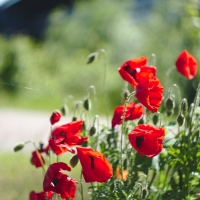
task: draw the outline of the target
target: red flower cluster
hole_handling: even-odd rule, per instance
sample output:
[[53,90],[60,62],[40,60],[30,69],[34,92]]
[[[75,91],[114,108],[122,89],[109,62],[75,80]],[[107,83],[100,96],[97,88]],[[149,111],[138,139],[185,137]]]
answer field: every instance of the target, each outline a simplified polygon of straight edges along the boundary
[[72,171],[71,170],[71,168],[66,164],[62,162],[58,162],[50,165],[45,175],[43,183],[43,190],[46,192],[54,192],[58,194],[64,199],[70,198],[71,200],[74,198],[76,190],[76,187],[77,181],[71,178],[62,172],[62,170]]
[[151,158],[155,156],[162,151],[162,145],[164,138],[165,134],[164,133],[164,129],[162,128],[157,128],[151,125],[149,125],[141,124],[134,128],[128,136],[129,138],[129,140],[133,148],[141,155],[145,155]]
[[[144,111],[143,112],[143,108],[141,104],[136,104],[133,102],[126,105],[125,120],[125,121],[137,119],[141,117]],[[117,124],[121,124],[122,122],[122,118],[124,110],[124,105],[122,105],[117,107],[116,107],[114,111],[114,114],[112,120],[112,128],[114,128]]]
[[87,139],[89,138],[80,136],[82,128],[83,122],[84,121],[81,120],[77,121],[73,121],[69,123],[55,128],[52,132],[52,136],[49,140],[49,145],[56,155],[59,155],[67,151],[73,153],[75,152],[72,148],[71,150],[71,146],[78,145],[82,145],[85,141],[89,140]]
[[190,54],[189,54],[187,50],[183,50],[185,51],[181,52],[176,61],[176,67],[178,71],[181,74],[190,80],[194,78],[196,76],[198,65],[197,67],[197,62],[195,58],[195,57]]
[[77,155],[80,161],[82,167],[82,171],[84,178],[86,182],[105,182],[112,177],[112,168],[110,164],[107,159],[106,159],[102,153],[93,151],[93,149],[88,147],[77,147]]
[[148,109],[152,112],[157,112],[157,111],[161,104],[163,95],[162,96],[163,91],[163,87],[160,83],[159,79],[157,78],[156,77],[156,67],[152,66],[148,66],[146,65],[147,59],[146,57],[140,57],[132,60],[126,61],[118,70],[122,78],[126,81],[130,83],[133,87],[136,86],[136,95],[135,95],[140,102],[141,103]]

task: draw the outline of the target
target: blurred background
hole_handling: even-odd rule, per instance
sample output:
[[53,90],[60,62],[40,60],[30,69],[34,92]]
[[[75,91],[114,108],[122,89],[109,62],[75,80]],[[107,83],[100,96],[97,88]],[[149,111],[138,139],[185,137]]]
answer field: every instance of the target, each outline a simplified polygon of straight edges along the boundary
[[[3,175],[0,182],[1,194],[6,200],[28,199],[29,190],[41,191],[41,176],[32,176],[37,170],[29,165],[29,151],[16,154],[12,152],[10,141],[15,142],[14,138],[19,141],[24,140],[22,132],[32,132],[37,128],[37,139],[42,133],[43,128],[48,126],[45,121],[43,125],[37,121],[31,125],[31,121],[35,119],[42,120],[47,119],[47,124],[52,110],[60,109],[65,98],[71,94],[72,98],[68,101],[70,110],[74,101],[82,101],[86,94],[87,88],[92,85],[95,87],[98,101],[99,114],[105,115],[106,107],[104,102],[105,84],[108,92],[109,112],[112,116],[112,110],[121,103],[121,94],[124,83],[116,70],[127,60],[142,56],[150,56],[153,52],[156,56],[157,75],[165,89],[165,95],[170,86],[175,83],[180,86],[182,97],[186,97],[192,103],[200,75],[199,72],[194,80],[189,81],[176,72],[175,67],[176,58],[182,50],[186,49],[199,60],[200,48],[199,44],[200,38],[200,0],[128,0],[124,1],[116,0],[41,0],[0,0],[0,118],[1,130],[0,151],[0,170]],[[85,64],[87,56],[98,49],[104,49],[106,54],[100,53],[97,60],[91,64]],[[8,131],[7,127],[13,127],[15,134]],[[16,126],[20,129],[20,134],[16,133]],[[105,54],[107,66],[105,69]],[[42,113],[43,118],[37,117]],[[73,111],[69,117],[71,119]],[[45,134],[48,135],[48,129]]]

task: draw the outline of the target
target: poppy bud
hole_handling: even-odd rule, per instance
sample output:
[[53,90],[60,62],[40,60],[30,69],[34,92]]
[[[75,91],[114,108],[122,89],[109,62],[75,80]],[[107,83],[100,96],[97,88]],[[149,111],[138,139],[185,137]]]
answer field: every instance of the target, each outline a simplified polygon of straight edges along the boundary
[[89,64],[93,62],[97,59],[98,54],[95,52],[90,54],[89,54],[86,60],[86,64]]
[[50,121],[52,125],[59,121],[61,117],[61,115],[60,111],[57,110],[53,112],[50,118]]
[[185,120],[184,116],[182,115],[184,114],[179,114],[179,116],[177,118],[177,123],[180,125],[178,126],[182,126]]
[[143,116],[142,119],[141,117],[139,121],[138,122],[138,126],[140,124],[144,124],[145,122],[145,120]]
[[92,136],[96,133],[96,128],[93,126],[92,126],[89,132],[89,135]]
[[83,105],[84,107],[87,111],[91,109],[91,103],[90,99],[86,98],[88,99],[85,99]]
[[63,105],[61,108],[61,112],[63,116],[67,115],[68,111],[68,107]]
[[158,115],[153,115],[153,116],[152,120],[154,125],[156,125],[158,121],[159,118]]
[[188,109],[188,104],[187,99],[183,98],[185,99],[182,99],[181,106],[181,111],[184,116],[186,116]]
[[84,141],[86,142],[83,142],[82,147],[87,147],[88,145],[88,141]]
[[74,116],[72,119],[72,121],[76,121],[77,119],[78,118]]
[[14,148],[14,152],[16,152],[22,149],[23,149],[23,148],[25,145],[25,143],[21,143],[17,144]]
[[191,117],[189,113],[188,113],[186,117],[186,119],[187,127],[189,125],[191,121]]
[[171,116],[174,112],[174,110],[170,110],[172,111],[167,111],[167,116]]
[[175,105],[175,103],[172,98],[167,98],[166,102],[165,103],[165,104],[167,111],[170,111],[174,109]]
[[74,155],[70,160],[70,164],[73,169],[77,164],[79,160],[78,156],[76,155]]

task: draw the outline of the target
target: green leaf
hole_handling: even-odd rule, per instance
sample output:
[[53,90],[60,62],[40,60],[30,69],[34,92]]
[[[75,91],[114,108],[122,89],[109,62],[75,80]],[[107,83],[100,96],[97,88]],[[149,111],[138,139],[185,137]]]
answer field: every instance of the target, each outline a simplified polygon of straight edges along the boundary
[[175,137],[171,135],[167,135],[164,140],[163,145],[164,148],[166,148],[175,144],[177,140],[178,139],[174,138]]

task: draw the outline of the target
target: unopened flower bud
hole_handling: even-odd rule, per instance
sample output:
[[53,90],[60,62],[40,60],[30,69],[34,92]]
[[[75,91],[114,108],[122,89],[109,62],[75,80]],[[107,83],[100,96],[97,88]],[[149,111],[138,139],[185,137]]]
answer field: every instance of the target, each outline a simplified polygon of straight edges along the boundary
[[82,147],[87,147],[88,145],[88,141],[84,141],[86,142],[83,142]]
[[167,111],[167,116],[171,116],[174,112],[174,110],[170,110],[172,111]]
[[175,105],[175,103],[173,99],[169,97],[169,99],[168,97],[165,103],[165,104],[167,111],[170,111],[174,109]]
[[77,119],[78,118],[74,116],[72,119],[72,121],[76,121]]
[[182,126],[185,120],[184,116],[182,115],[184,114],[179,114],[179,116],[177,118],[177,122],[179,126]]
[[22,148],[23,150],[23,148],[25,145],[25,143],[21,143],[17,144],[14,148],[14,152],[20,151]]
[[97,59],[98,55],[98,53],[96,52],[89,54],[86,60],[86,64],[89,64],[93,62]]
[[145,121],[144,117],[143,117],[139,119],[138,124],[139,125],[140,124],[144,124],[145,122]]
[[96,128],[93,126],[92,126],[89,132],[89,135],[92,136],[96,133]]
[[83,105],[84,107],[87,111],[91,109],[91,103],[90,99],[86,98],[84,101]]
[[74,155],[70,160],[70,164],[73,169],[77,164],[79,160],[78,156],[76,155]]
[[53,112],[50,118],[50,121],[52,125],[59,121],[61,117],[62,116],[60,111],[57,110]]
[[67,115],[69,111],[68,112],[68,107],[63,105],[61,108],[61,112],[63,116],[66,116]]
[[158,122],[159,117],[158,116],[156,113],[154,116],[153,114],[152,120],[154,125],[156,125]]

